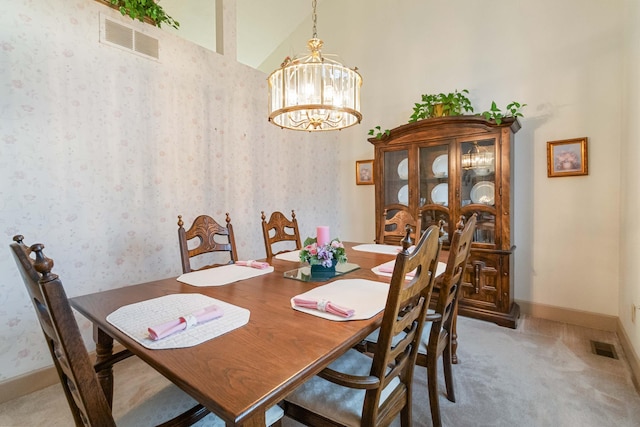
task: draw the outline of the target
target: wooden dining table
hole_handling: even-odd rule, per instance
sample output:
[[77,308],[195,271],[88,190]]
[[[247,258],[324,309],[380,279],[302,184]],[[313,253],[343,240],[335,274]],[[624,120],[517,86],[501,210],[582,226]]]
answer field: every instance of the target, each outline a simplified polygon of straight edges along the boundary
[[[295,310],[291,306],[291,298],[328,282],[306,282],[283,277],[285,272],[301,267],[307,264],[274,258],[266,260],[274,267],[274,272],[221,286],[195,287],[170,278],[139,284],[122,283],[122,287],[69,299],[71,305],[93,323],[97,357],[97,363],[112,353],[114,339],[226,422],[226,426],[265,426],[265,410],[281,401],[292,391],[321,370],[380,326],[383,312],[365,320],[333,321]],[[148,349],[108,322],[106,317],[120,307],[166,295],[179,293],[198,293],[250,310],[250,319],[246,325],[192,347],[157,350]],[[394,259],[394,255],[353,250],[354,242],[345,244],[349,263],[358,264],[360,268],[330,280],[362,278],[389,283],[390,278],[372,273],[371,268]],[[111,371],[105,371],[99,378],[106,393],[111,400],[113,379]]]

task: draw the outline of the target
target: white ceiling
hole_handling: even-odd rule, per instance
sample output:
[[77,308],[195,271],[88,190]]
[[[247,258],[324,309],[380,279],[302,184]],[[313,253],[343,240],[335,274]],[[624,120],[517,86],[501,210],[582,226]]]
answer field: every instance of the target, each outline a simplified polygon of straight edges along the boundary
[[[237,60],[256,69],[260,69],[260,65],[306,20],[310,21],[310,17],[312,10],[312,0],[235,0],[236,8],[236,26]],[[163,25],[162,29],[173,33],[178,36],[207,48],[215,51],[216,47],[215,9],[217,0],[159,0],[169,15],[180,22],[180,28],[176,30],[167,25]],[[320,6],[324,0],[318,0],[318,11]],[[309,38],[312,34],[312,28],[309,27]],[[268,72],[273,70],[262,70]]]

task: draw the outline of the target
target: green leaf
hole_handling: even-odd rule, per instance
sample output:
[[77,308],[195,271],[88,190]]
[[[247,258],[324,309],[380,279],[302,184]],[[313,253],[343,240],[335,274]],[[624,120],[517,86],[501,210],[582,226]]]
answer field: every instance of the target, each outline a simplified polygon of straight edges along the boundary
[[110,4],[117,6],[120,12],[124,16],[128,16],[132,19],[136,19],[143,22],[146,17],[151,20],[160,28],[164,22],[177,29],[178,29],[180,24],[167,14],[162,7],[153,0],[108,0]]

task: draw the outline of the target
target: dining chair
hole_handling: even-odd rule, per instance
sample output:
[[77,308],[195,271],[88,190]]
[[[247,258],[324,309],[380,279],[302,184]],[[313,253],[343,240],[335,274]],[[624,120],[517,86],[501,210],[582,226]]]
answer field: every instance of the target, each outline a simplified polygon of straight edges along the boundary
[[376,243],[380,244],[399,245],[404,236],[406,226],[409,225],[412,229],[411,239],[415,242],[419,239],[421,227],[421,218],[414,218],[406,206],[398,204],[386,206],[382,215],[380,228]]
[[[429,310],[425,319],[426,324],[423,330],[415,365],[426,367],[428,388],[433,426],[441,426],[441,418],[439,409],[437,364],[439,359],[442,355],[447,398],[454,403],[455,399],[452,370],[452,357],[456,343],[455,328],[457,317],[457,310],[458,294],[469,255],[477,218],[475,213],[464,225],[464,217],[461,217],[451,238],[450,248],[448,253],[446,269],[442,275],[436,279],[437,299],[434,310]],[[355,348],[365,353],[375,352],[379,338],[380,330],[376,330]]]
[[[139,426],[162,423],[161,426],[225,426],[224,421],[210,412],[173,384],[169,384],[153,396],[137,396],[135,406],[114,420],[111,404],[100,385],[96,372],[84,343],[75,317],[66,295],[62,282],[57,275],[51,272],[54,262],[43,254],[44,245],[39,243],[29,246],[24,245],[22,236],[16,236],[10,246],[19,270],[25,284],[43,332],[76,426]],[[270,424],[279,424],[284,412],[277,405],[267,411],[266,418]]]
[[[237,255],[234,235],[229,213],[226,213],[226,225],[222,226],[211,217],[206,215],[201,215],[195,218],[190,228],[185,231],[182,215],[178,215],[178,233],[183,273],[205,269],[234,263],[238,260]],[[226,252],[229,257],[229,261],[225,262],[213,262],[196,268],[192,263],[194,257],[201,261],[203,259],[202,255],[211,254],[214,256]],[[197,246],[189,249],[189,245],[193,239],[197,239]]]
[[419,208],[418,212],[422,229],[426,229],[431,225],[439,225],[441,229],[441,238],[446,247],[448,245],[449,239],[448,233],[450,212],[447,206],[433,204]]
[[[309,426],[388,426],[399,414],[402,426],[411,426],[412,379],[418,347],[433,286],[440,247],[438,226],[431,226],[422,236],[413,252],[409,253],[411,230],[408,230],[402,242],[403,249],[397,256],[381,323],[378,343],[372,357],[353,349],[347,351],[317,375],[293,391],[285,400],[285,415]],[[412,280],[405,281],[406,273],[416,270]]]
[[[127,349],[123,349],[115,353],[113,353],[108,356],[104,355],[103,359],[94,365],[94,369],[99,377],[104,392],[110,405],[112,404],[113,388],[113,377],[111,374],[112,368],[115,364],[134,355]],[[29,258],[31,253],[31,248],[27,246],[23,243],[24,238],[21,234],[13,237],[14,243],[12,247],[16,256],[22,260],[20,272],[32,282],[37,282],[41,276],[35,269],[32,262],[27,262],[27,258]],[[105,332],[99,330],[95,330],[94,335],[100,340]],[[104,347],[105,350],[112,351],[114,347],[110,338],[109,345]]]
[[442,280],[438,279],[438,297],[434,313],[428,313],[426,319],[428,323],[425,326],[416,361],[417,365],[426,367],[429,396],[433,426],[441,426],[441,416],[439,406],[437,365],[438,359],[442,356],[447,399],[455,403],[455,397],[452,370],[452,355],[457,338],[454,334],[457,317],[457,310],[458,298],[467,262],[468,261],[477,219],[475,212],[465,224],[462,216],[452,236],[445,271],[442,275]]
[[[285,215],[278,211],[274,211],[270,216],[267,222],[264,211],[261,212],[262,228],[267,258],[271,258],[275,255],[285,252],[302,249],[301,240],[297,221],[295,211],[291,210],[291,221]],[[274,252],[273,245],[282,242],[295,242],[295,247],[291,249],[282,249]],[[279,250],[282,247],[278,246]]]

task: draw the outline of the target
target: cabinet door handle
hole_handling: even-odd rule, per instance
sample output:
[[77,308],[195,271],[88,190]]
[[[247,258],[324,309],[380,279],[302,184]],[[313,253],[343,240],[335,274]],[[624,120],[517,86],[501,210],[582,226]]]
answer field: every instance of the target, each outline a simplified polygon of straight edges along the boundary
[[481,268],[479,263],[474,264],[474,275],[475,289],[475,293],[478,294],[480,289],[480,268]]

